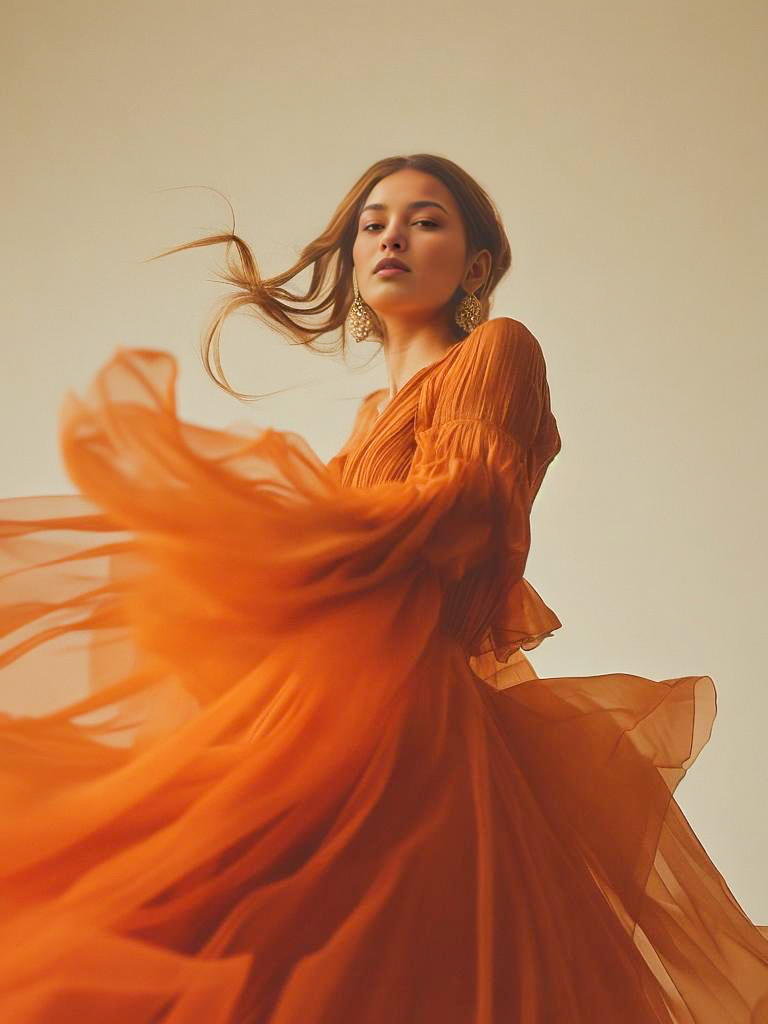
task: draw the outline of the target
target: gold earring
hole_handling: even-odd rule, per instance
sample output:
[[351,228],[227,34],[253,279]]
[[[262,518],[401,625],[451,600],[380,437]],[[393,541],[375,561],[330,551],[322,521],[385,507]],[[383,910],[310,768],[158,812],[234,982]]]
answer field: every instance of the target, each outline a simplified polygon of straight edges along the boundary
[[353,292],[355,297],[346,319],[346,328],[352,335],[356,342],[361,342],[370,334],[373,324],[370,307],[360,298],[354,267],[352,273]]
[[467,293],[459,303],[455,312],[455,322],[468,334],[482,322],[482,308],[480,302],[473,293]]

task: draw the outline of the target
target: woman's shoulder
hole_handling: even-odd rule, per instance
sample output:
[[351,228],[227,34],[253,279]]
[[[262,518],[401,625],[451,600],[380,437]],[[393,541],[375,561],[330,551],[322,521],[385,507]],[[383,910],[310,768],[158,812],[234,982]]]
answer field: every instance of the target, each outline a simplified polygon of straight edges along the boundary
[[456,347],[455,359],[447,361],[444,377],[465,380],[470,377],[487,386],[496,381],[503,383],[513,375],[536,376],[545,371],[544,357],[538,340],[525,324],[513,318],[500,316],[487,320],[471,331]]
[[524,323],[511,317],[499,316],[488,320],[476,327],[467,337],[462,344],[473,343],[469,347],[482,351],[487,351],[505,356],[515,353],[536,353],[541,351],[538,340]]

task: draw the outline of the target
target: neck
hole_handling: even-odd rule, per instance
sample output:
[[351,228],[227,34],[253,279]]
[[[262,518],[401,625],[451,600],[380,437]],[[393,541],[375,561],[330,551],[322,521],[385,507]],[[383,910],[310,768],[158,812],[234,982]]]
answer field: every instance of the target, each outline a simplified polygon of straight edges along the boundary
[[383,344],[389,380],[389,393],[385,401],[391,400],[415,373],[439,359],[456,343],[447,318],[417,321],[394,317],[378,316],[384,330]]

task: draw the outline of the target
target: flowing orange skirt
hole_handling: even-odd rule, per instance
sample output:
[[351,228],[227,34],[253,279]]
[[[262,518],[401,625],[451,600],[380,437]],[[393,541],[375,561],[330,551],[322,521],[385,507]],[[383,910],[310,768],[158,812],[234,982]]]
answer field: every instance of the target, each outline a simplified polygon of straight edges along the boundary
[[440,582],[416,557],[425,542],[425,516],[438,531],[445,490],[417,508],[395,486],[364,493],[341,489],[300,436],[271,430],[238,434],[186,425],[175,415],[168,361],[147,353],[131,362],[116,358],[98,377],[88,404],[69,399],[62,423],[63,455],[80,494],[0,502],[2,536],[0,778],[0,1018],[4,1024],[122,1022],[133,1024],[608,1024],[766,1024],[768,1020],[768,930],[751,924],[691,829],[672,794],[710,735],[716,709],[715,685],[707,675],[655,681],[627,673],[523,680],[497,690],[476,674],[458,642],[439,628]]

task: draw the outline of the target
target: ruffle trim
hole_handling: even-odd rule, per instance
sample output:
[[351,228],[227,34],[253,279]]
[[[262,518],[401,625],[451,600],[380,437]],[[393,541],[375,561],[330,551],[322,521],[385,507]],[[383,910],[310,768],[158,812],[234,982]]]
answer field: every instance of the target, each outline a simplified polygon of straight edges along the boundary
[[480,650],[474,653],[470,659],[470,664],[476,675],[495,688],[500,689],[538,676],[522,652],[533,650],[562,626],[562,622],[527,580],[523,578],[510,588],[481,644]]

